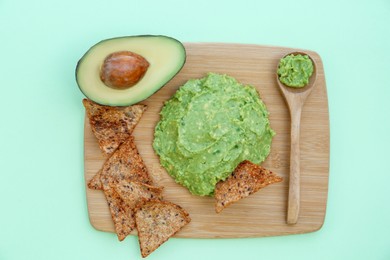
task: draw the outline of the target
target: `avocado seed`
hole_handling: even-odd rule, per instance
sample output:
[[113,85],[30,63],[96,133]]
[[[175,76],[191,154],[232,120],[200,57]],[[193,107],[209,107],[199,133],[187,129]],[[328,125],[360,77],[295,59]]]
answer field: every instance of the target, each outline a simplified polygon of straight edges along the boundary
[[117,89],[125,89],[133,86],[142,79],[147,70],[149,66],[149,62],[143,57],[135,53],[128,51],[121,51],[110,54],[106,57],[101,68],[100,77],[104,84],[110,87]]

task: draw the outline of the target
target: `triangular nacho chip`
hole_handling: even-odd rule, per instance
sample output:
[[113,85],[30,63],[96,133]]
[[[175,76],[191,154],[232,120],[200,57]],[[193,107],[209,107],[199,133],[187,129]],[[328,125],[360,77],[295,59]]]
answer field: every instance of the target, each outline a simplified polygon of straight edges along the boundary
[[248,196],[269,185],[274,183],[281,182],[283,179],[272,172],[264,168],[249,161],[242,161],[236,168],[232,174],[226,180],[218,182],[215,189],[215,208],[217,213],[221,212],[224,208],[237,201]]
[[121,241],[125,239],[127,235],[129,235],[135,226],[135,222],[132,216],[132,211],[125,203],[114,189],[105,187],[104,192],[114,224],[116,233],[118,237],[119,241]]
[[139,202],[143,199],[162,199],[162,195],[163,187],[157,187],[153,186],[143,183],[135,181],[122,180],[117,183],[112,185],[112,186],[122,199],[130,208],[134,209]]
[[135,216],[135,220],[138,233],[140,248],[142,257],[146,257],[180,230],[191,221],[188,213],[178,205],[170,202],[157,200],[146,200],[136,209]]
[[107,155],[111,154],[130,136],[146,109],[146,105],[139,104],[125,107],[116,107],[100,105],[87,99],[83,99],[83,104],[86,110],[91,128],[98,141],[99,146],[103,153]]
[[128,182],[123,180],[118,183],[111,183],[108,187],[104,185],[104,193],[109,206],[110,211],[118,238],[120,241],[124,240],[127,235],[134,229],[135,225],[135,221],[133,216],[137,203],[144,199],[149,199],[153,198],[162,199],[162,187],[156,187],[148,185],[143,183],[137,182]]
[[134,142],[134,139],[131,135],[125,142],[121,144],[119,148],[109,157],[103,165],[102,169],[88,182],[88,187],[94,189],[102,189],[103,185],[109,185],[109,183],[117,183],[123,180],[132,181],[136,181],[148,184],[152,184],[152,181],[149,175],[146,167],[140,155]]
[[101,172],[102,170],[100,169],[88,183],[88,188],[97,190],[101,190],[102,189],[102,185],[100,180],[101,176]]

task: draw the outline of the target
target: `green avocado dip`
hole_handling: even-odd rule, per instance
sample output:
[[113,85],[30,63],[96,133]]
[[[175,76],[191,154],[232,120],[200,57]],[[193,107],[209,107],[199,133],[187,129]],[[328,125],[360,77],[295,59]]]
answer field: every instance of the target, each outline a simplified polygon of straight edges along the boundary
[[292,87],[298,88],[303,87],[307,85],[309,81],[309,79],[313,72],[313,64],[310,58],[306,55],[297,54],[297,55],[291,54],[286,56],[280,60],[277,72],[279,77],[280,82],[281,82],[287,86]]
[[238,164],[244,160],[248,160],[258,164],[265,160],[269,153],[272,139],[275,133],[270,126],[267,109],[255,88],[249,85],[242,85],[231,76],[208,73],[206,77],[199,79],[192,79],[182,85],[170,100],[166,101],[160,113],[161,118],[155,128],[153,147],[160,158],[160,163],[174,179],[178,183],[186,187],[192,194],[202,196],[213,195],[216,183],[227,178],[231,174]]

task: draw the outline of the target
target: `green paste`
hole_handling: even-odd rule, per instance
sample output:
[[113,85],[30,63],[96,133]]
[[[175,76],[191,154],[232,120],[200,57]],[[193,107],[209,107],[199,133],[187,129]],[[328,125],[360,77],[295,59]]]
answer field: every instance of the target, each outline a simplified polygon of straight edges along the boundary
[[306,55],[297,54],[297,55],[290,54],[280,60],[277,73],[279,77],[280,82],[281,82],[287,86],[292,87],[298,88],[303,87],[307,85],[309,81],[309,79],[313,72],[313,64],[310,58]]
[[174,179],[178,183],[186,187],[192,194],[201,196],[213,195],[216,183],[227,178],[231,174],[238,164],[244,160],[248,160],[258,164],[264,161],[269,154],[272,138],[275,133],[271,128],[268,117],[268,112],[257,91],[253,86],[240,84],[231,76],[209,73],[206,77],[199,79],[192,79],[179,88],[172,98],[165,103],[160,113],[161,118],[155,128],[153,147],[160,158],[160,163]]

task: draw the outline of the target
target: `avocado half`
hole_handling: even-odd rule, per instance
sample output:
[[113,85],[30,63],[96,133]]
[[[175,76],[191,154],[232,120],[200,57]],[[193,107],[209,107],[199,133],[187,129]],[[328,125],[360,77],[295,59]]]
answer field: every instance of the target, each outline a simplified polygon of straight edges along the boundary
[[[147,98],[156,92],[175,76],[181,69],[184,65],[186,58],[186,52],[182,43],[174,38],[158,35],[141,35],[113,38],[104,40],[96,44],[89,49],[78,62],[76,69],[76,80],[79,87],[82,92],[86,97],[95,102],[103,105],[116,106],[126,106],[134,104]],[[140,80],[134,86],[124,89],[116,89],[108,86],[100,79],[100,71],[106,57],[110,54],[121,51],[129,51],[134,53],[140,55],[149,62],[149,66],[146,72]]]

